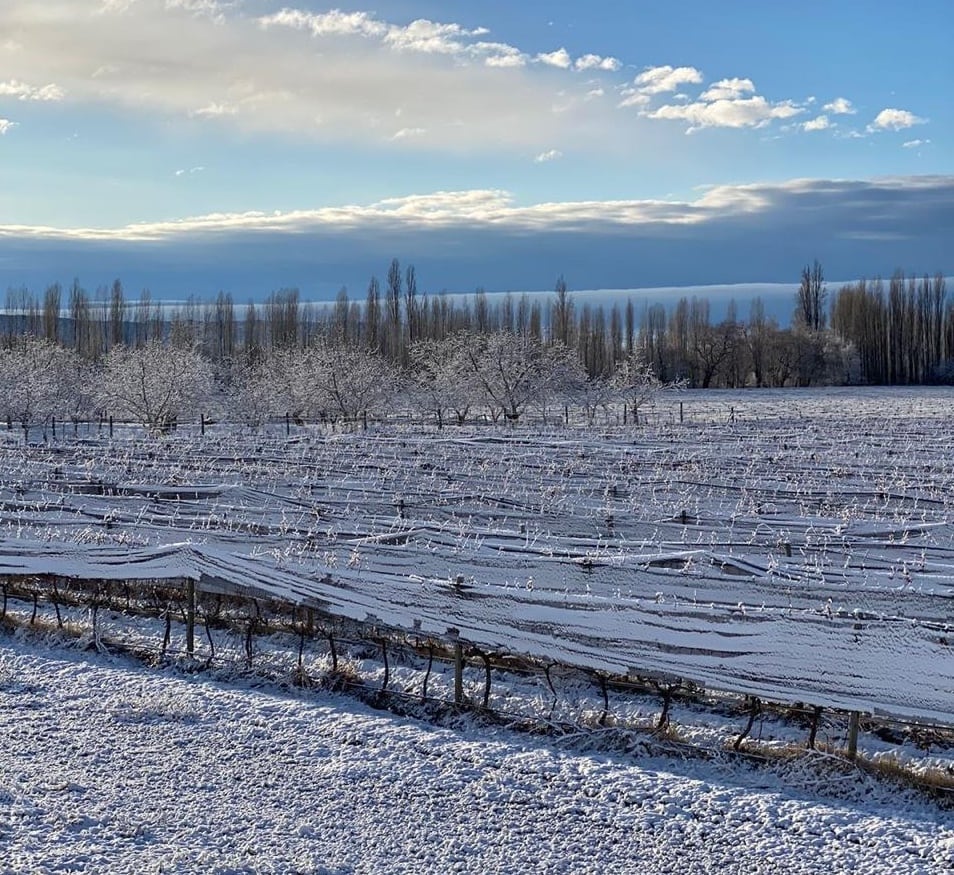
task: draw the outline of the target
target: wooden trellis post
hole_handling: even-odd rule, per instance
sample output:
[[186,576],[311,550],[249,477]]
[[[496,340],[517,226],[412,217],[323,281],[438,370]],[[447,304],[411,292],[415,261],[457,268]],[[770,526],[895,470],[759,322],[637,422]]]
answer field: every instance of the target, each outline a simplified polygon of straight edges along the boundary
[[857,755],[860,714],[856,711],[850,712],[849,724],[848,747],[847,752],[848,758],[852,760],[856,759]]
[[190,657],[194,655],[195,633],[196,597],[196,585],[194,580],[188,579],[186,586],[186,649],[187,653]]

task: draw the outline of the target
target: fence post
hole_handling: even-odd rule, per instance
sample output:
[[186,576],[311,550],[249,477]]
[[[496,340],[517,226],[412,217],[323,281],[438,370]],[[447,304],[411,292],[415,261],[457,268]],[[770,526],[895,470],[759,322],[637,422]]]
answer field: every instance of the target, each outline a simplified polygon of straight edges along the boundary
[[287,411],[285,415],[286,436],[290,436],[290,417]]
[[455,704],[459,706],[463,703],[463,647],[458,641],[455,645],[454,656],[455,678]]
[[191,657],[194,653],[196,602],[196,586],[195,581],[191,579],[187,581],[186,590],[186,648],[187,654]]
[[111,414],[109,417],[109,430],[110,438],[112,438],[114,433],[114,428],[113,417]]
[[52,432],[52,437],[55,441],[57,436],[56,431],[56,420],[55,416],[51,416]]
[[204,411],[200,415],[200,423],[201,435],[205,436],[205,422]]
[[860,715],[857,711],[850,712],[849,725],[848,748],[847,752],[848,758],[852,760],[856,759],[857,754],[858,738]]

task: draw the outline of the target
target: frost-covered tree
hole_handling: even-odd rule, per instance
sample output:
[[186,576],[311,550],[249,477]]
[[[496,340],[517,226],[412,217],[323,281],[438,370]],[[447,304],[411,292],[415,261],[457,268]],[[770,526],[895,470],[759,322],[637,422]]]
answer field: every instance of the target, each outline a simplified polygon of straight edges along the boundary
[[77,357],[73,352],[42,338],[25,336],[14,340],[10,346],[0,351],[0,414],[9,422],[18,424],[27,436],[30,427],[47,424],[61,410],[65,408],[73,390],[79,369]]
[[361,416],[382,409],[397,387],[393,367],[377,353],[346,345],[322,343],[310,348],[301,359],[300,371],[296,371],[303,404],[311,413],[322,413],[332,418],[353,421]]
[[292,388],[298,364],[302,357],[301,353],[281,350],[249,360],[237,361],[231,369],[226,404],[231,415],[251,426],[260,426],[272,417],[288,414],[299,415],[301,402],[298,394]]
[[660,391],[670,388],[680,388],[686,385],[684,381],[665,383],[659,379],[652,365],[648,363],[639,351],[635,350],[627,357],[617,364],[611,383],[618,396],[631,410],[633,422],[638,423],[640,410],[652,401]]
[[551,387],[566,357],[562,344],[547,348],[535,337],[518,335],[512,332],[502,331],[488,334],[465,336],[465,357],[467,375],[475,381],[494,419],[501,415],[513,422],[517,421],[529,404],[538,402]]
[[421,410],[435,415],[439,429],[443,425],[446,411],[454,411],[458,424],[464,423],[471,407],[480,395],[466,352],[466,344],[460,335],[452,335],[442,340],[427,340],[414,343],[409,349],[409,394],[413,403]]
[[139,422],[153,434],[163,434],[185,413],[196,412],[213,397],[214,382],[211,364],[194,350],[165,346],[153,339],[137,349],[120,345],[111,349],[105,360],[101,399],[104,407]]

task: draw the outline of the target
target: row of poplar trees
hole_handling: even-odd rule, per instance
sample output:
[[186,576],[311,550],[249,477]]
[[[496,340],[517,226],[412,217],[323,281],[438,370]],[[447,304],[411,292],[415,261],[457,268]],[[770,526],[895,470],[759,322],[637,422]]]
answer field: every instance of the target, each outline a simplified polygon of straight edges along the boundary
[[308,347],[319,340],[374,350],[399,367],[410,367],[409,349],[419,340],[442,340],[459,331],[480,334],[504,331],[575,349],[588,375],[608,377],[633,349],[640,352],[662,381],[683,380],[694,386],[772,386],[835,383],[910,384],[954,381],[954,302],[948,302],[943,275],[914,277],[898,272],[888,280],[863,280],[843,286],[830,297],[819,261],[803,267],[790,325],[781,325],[766,315],[763,300],[755,298],[745,319],[731,303],[724,318],[714,323],[705,297],[682,298],[672,308],[658,303],[637,308],[632,299],[608,309],[571,294],[561,276],[551,297],[476,292],[471,296],[420,293],[414,266],[403,269],[394,258],[382,283],[373,276],[362,299],[352,299],[344,288],[332,303],[304,303],[296,289],[274,291],[264,302],[238,307],[229,293],[222,292],[213,300],[163,305],[144,290],[136,300],[128,299],[120,279],[90,295],[76,280],[67,290],[54,283],[39,298],[26,289],[9,290],[2,320],[2,339],[8,343],[18,335],[37,335],[71,348],[94,361],[116,346],[140,346],[157,337],[177,347],[196,349],[215,363],[262,359],[272,350]]

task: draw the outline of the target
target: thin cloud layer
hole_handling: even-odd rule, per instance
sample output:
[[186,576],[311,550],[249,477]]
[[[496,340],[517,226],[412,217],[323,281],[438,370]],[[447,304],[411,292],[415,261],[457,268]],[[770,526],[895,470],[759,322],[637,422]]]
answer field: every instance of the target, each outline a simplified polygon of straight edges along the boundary
[[[319,12],[291,7],[270,10],[263,0],[25,0],[5,0],[0,6],[0,32],[12,36],[0,44],[0,66],[10,78],[0,84],[0,100],[105,105],[132,114],[165,115],[197,123],[226,125],[254,133],[286,133],[316,141],[451,151],[507,150],[524,155],[541,154],[554,140],[602,152],[623,139],[635,142],[655,122],[683,121],[689,129],[761,127],[802,113],[807,99],[759,95],[751,78],[740,76],[716,79],[703,88],[704,73],[692,65],[646,67],[627,81],[622,81],[623,59],[592,51],[575,55],[562,46],[536,53],[496,38],[485,28],[423,18],[402,22],[390,21],[371,11],[333,9]],[[872,130],[897,129],[923,120],[901,110],[884,110],[872,124]],[[850,99],[838,97],[823,109],[830,116],[854,112]],[[608,93],[618,94],[616,102],[598,99]],[[696,96],[678,94],[681,88],[697,92]]]

